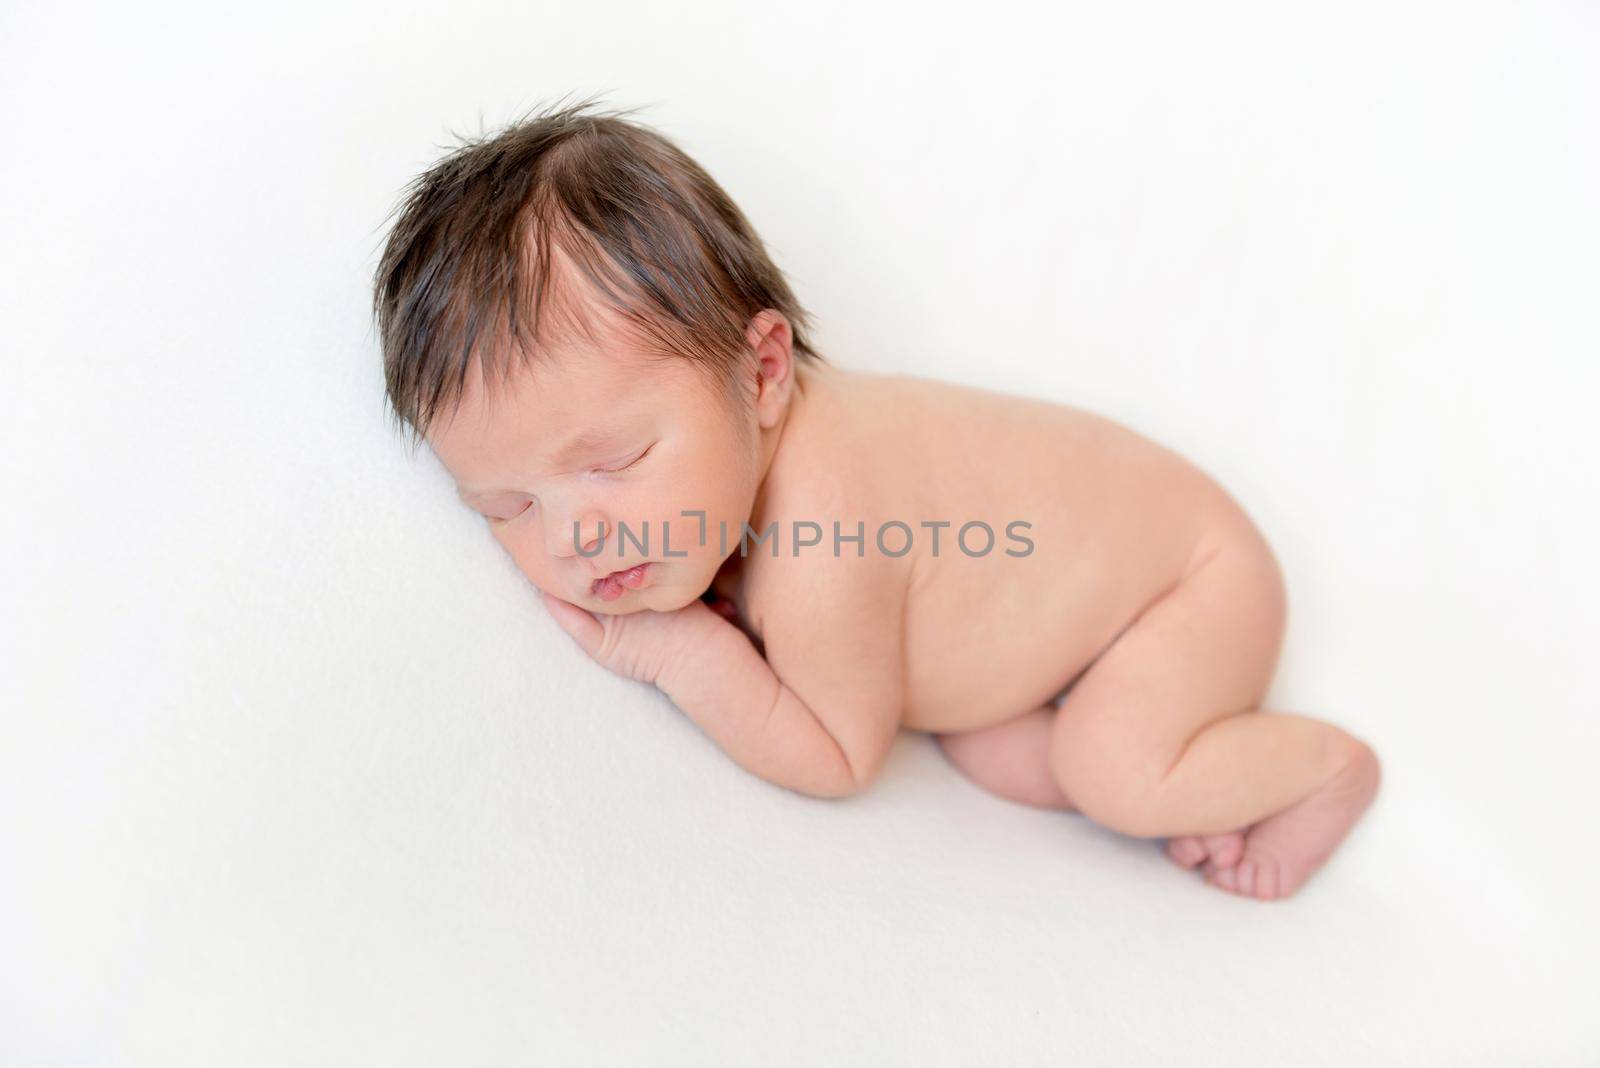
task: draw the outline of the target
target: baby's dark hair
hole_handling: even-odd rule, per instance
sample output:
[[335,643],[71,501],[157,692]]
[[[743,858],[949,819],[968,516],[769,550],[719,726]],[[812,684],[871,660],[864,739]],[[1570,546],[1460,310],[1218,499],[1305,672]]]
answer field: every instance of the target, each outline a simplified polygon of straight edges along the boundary
[[[510,372],[512,350],[526,363],[544,342],[538,326],[552,287],[551,242],[580,269],[592,288],[622,315],[634,340],[654,356],[687,358],[727,387],[748,348],[744,328],[757,312],[771,307],[788,320],[797,361],[827,363],[808,341],[809,319],[751,225],[724,190],[695,162],[661,134],[621,117],[637,109],[599,111],[592,99],[534,109],[492,135],[466,139],[406,187],[374,278],[373,311],[382,345],[387,395],[392,414],[418,438],[460,399],[474,357],[481,359],[485,383]],[[566,322],[594,339],[593,330],[570,299],[556,301]]]

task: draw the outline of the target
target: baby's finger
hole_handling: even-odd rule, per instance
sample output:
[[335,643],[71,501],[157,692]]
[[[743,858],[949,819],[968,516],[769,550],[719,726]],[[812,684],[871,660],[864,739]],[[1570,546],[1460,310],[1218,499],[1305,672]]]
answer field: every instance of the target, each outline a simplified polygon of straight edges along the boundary
[[541,600],[556,622],[593,658],[601,647],[605,627],[589,612],[568,602],[541,591]]

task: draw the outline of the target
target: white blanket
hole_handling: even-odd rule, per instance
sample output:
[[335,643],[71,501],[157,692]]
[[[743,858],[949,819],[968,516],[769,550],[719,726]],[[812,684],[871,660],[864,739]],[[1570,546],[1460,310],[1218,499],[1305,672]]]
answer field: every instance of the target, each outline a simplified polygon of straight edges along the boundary
[[[6,1065],[879,1064],[1597,1064],[1595,862],[1597,439],[1597,20],[1578,5],[1335,5],[1309,15],[1287,5],[909,7],[482,3],[439,7],[362,4],[10,6],[0,20],[0,390],[0,1062]],[[427,454],[410,461],[386,425],[368,292],[386,211],[444,143],[562,94],[600,91],[681,142],[741,203],[820,322],[823,349],[845,366],[918,373],[1057,399],[1108,413],[1190,455],[1233,489],[1277,547],[1290,583],[1290,632],[1273,702],[1342,723],[1377,746],[1388,774],[1378,804],[1331,864],[1294,900],[1263,906],[1207,889],[1144,843],[988,796],[959,777],[927,735],[904,734],[875,787],[848,802],[811,801],[746,775],[654,691],[603,674],[559,631]]]

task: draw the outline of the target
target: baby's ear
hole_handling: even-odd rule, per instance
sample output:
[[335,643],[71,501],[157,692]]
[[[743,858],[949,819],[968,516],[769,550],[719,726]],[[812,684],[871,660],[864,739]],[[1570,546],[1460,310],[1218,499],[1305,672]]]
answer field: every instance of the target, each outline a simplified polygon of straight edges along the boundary
[[747,339],[754,353],[757,391],[756,404],[763,426],[775,425],[786,406],[793,380],[792,332],[787,319],[774,309],[765,309],[753,317],[747,329]]

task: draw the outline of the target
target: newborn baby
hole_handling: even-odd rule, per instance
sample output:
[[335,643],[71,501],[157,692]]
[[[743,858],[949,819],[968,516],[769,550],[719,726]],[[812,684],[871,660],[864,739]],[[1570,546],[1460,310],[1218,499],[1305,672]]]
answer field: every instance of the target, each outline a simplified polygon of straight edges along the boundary
[[1225,890],[1266,900],[1291,894],[1330,856],[1375,795],[1380,773],[1372,749],[1335,725],[1263,707],[1286,623],[1284,581],[1272,551],[1235,499],[1184,458],[1114,421],[1065,405],[912,377],[843,370],[810,346],[807,316],[741,212],[707,174],[660,134],[585,103],[532,116],[454,151],[413,183],[382,256],[375,293],[390,403],[404,425],[425,440],[555,617],[586,653],[611,671],[658,687],[736,762],[763,779],[812,797],[843,798],[869,787],[900,729],[930,732],[960,771],[995,794],[1027,805],[1074,811],[1126,835],[1165,839],[1168,856]]

